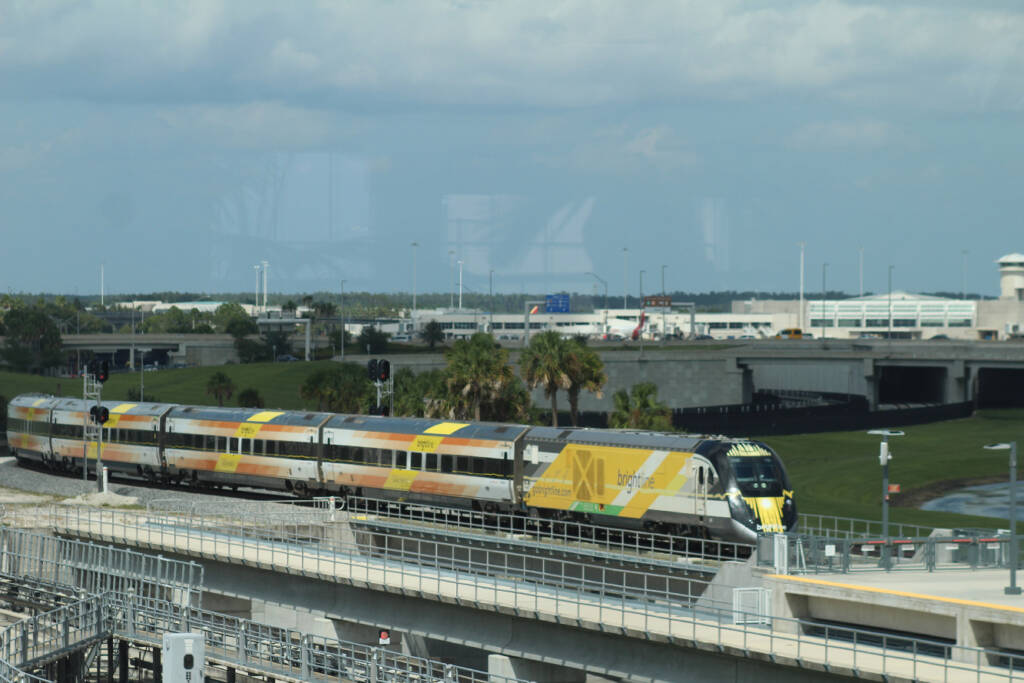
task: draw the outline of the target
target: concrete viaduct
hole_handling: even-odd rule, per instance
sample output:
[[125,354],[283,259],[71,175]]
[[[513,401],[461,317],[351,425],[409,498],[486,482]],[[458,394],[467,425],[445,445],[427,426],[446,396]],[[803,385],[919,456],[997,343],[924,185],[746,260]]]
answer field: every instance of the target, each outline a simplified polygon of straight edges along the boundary
[[[1020,404],[1024,382],[1024,342],[897,341],[881,340],[757,340],[749,342],[687,342],[665,347],[649,345],[645,347],[594,344],[604,361],[609,380],[601,399],[585,392],[581,396],[581,411],[612,411],[614,392],[644,381],[656,382],[660,399],[672,408],[749,404],[755,391],[822,392],[863,396],[872,411],[888,405],[974,403],[981,406]],[[111,356],[124,365],[134,348],[144,348],[166,356],[169,362],[187,365],[219,365],[237,360],[232,338],[227,335],[70,335],[63,337],[66,352],[87,351]],[[410,367],[414,372],[445,367],[443,353],[391,354],[392,368]],[[370,356],[349,354],[344,360],[363,363]],[[533,398],[540,406],[546,403],[539,388]],[[515,366],[519,352],[514,348],[509,355]],[[295,345],[300,348],[304,340],[297,335]]]

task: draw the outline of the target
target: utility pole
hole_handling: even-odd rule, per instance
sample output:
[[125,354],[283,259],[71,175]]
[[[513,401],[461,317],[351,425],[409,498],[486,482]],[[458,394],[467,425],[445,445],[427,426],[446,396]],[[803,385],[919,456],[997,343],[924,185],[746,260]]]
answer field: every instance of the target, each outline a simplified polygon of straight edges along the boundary
[[344,286],[347,281],[348,280],[342,279],[340,283],[340,299],[341,333],[341,360],[344,361],[345,353],[347,325],[346,324],[345,304],[344,297]]
[[489,324],[489,333],[493,336],[494,329],[493,328],[493,311],[494,307],[493,290],[493,278],[494,270],[490,268],[489,275],[489,296],[490,302],[489,309],[490,307]]
[[800,248],[800,262],[799,285],[799,326],[802,331],[804,328],[804,307],[803,303],[804,295],[804,262],[805,242],[802,241],[797,243]]
[[461,312],[463,305],[463,262],[461,259],[458,261],[459,271],[459,304],[458,308]]
[[624,281],[623,304],[623,309],[627,309],[628,283],[628,247],[623,247],[624,271]]

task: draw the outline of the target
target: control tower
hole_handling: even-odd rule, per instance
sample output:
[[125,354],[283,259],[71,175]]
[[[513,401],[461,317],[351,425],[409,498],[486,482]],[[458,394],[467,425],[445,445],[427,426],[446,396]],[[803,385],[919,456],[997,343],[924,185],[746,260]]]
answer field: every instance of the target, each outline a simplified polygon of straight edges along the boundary
[[997,262],[999,264],[1001,292],[1000,299],[1010,299],[1018,301],[1024,301],[1024,254],[1018,253],[1011,253],[1000,258]]

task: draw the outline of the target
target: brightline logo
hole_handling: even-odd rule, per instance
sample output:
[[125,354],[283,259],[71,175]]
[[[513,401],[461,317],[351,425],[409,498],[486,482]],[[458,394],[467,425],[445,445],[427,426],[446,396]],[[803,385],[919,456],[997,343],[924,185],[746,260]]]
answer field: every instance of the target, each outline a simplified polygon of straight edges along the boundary
[[617,482],[618,486],[626,488],[628,493],[643,488],[653,488],[655,484],[654,477],[640,474],[636,472],[627,472],[617,471]]

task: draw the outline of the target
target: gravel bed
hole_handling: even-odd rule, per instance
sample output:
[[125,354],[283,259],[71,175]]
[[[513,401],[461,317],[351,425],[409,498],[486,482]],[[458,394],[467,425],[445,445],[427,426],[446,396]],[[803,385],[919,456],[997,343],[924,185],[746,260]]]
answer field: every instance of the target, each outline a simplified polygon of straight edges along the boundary
[[[28,492],[62,499],[97,492],[98,488],[96,480],[83,481],[80,477],[57,475],[19,465],[14,457],[0,457],[0,500],[4,491],[11,489],[18,492]],[[237,505],[240,501],[240,496],[225,496],[202,492],[193,491],[178,487],[160,488],[129,485],[122,481],[111,481],[108,487],[109,491],[116,494],[136,498],[139,505],[145,506],[153,501],[171,499],[192,502],[220,502]]]

